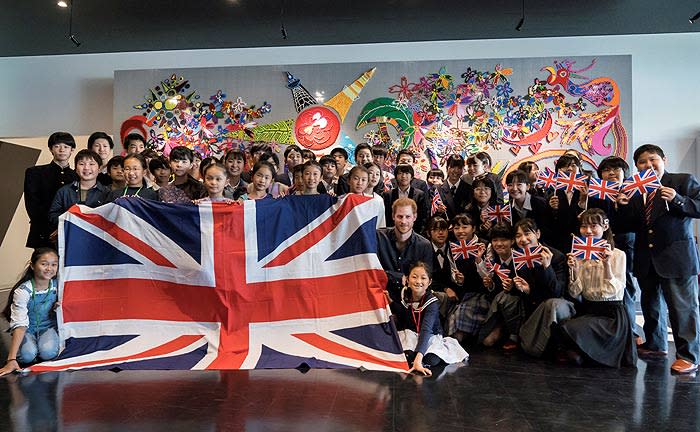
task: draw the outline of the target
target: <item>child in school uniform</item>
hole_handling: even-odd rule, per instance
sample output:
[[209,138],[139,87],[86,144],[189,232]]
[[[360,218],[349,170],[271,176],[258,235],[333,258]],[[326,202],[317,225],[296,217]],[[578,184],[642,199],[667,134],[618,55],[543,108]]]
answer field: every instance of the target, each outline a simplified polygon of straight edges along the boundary
[[52,244],[50,237],[53,230],[49,220],[49,211],[58,190],[62,187],[72,183],[78,179],[74,170],[69,167],[70,157],[76,146],[74,138],[67,132],[55,132],[48,138],[48,147],[53,157],[49,164],[30,167],[25,171],[24,186],[24,197],[25,207],[30,220],[30,228],[26,243],[27,247],[31,248],[46,247]]
[[694,175],[670,173],[666,171],[666,156],[661,148],[652,144],[645,144],[636,149],[633,156],[638,171],[652,169],[660,179],[661,187],[650,194],[631,196],[620,194],[618,198],[619,216],[628,228],[636,233],[633,268],[641,289],[641,302],[645,320],[644,329],[646,341],[639,351],[640,357],[664,357],[667,352],[667,339],[666,322],[670,319],[676,351],[676,358],[671,368],[673,372],[684,374],[697,371],[700,360],[700,320],[698,308],[698,276],[700,264],[692,226],[693,219],[700,218],[700,184]]
[[184,146],[177,146],[170,151],[170,166],[175,179],[167,185],[158,190],[160,200],[167,203],[188,203],[206,196],[206,189],[203,184],[190,175],[194,159],[194,154],[192,150]]
[[517,170],[509,172],[506,178],[506,185],[509,197],[509,203],[511,207],[512,222],[514,224],[523,219],[527,218],[534,219],[541,231],[542,242],[548,243],[552,240],[551,224],[552,212],[545,199],[538,196],[534,196],[529,192],[530,182],[529,176],[524,171]]
[[430,368],[436,366],[442,362],[450,364],[460,362],[468,358],[467,352],[460,346],[458,341],[452,338],[442,336],[442,329],[440,323],[438,301],[429,288],[431,281],[430,270],[425,263],[417,262],[411,267],[400,295],[400,301],[393,301],[390,306],[395,318],[400,340],[410,366],[409,373],[414,371],[427,376],[433,375]]
[[51,360],[59,354],[59,339],[55,312],[58,302],[56,276],[58,268],[58,257],[56,251],[50,248],[37,248],[32,254],[29,265],[21,278],[11,290],[3,314],[9,323],[12,336],[5,365],[0,370],[0,377],[7,374],[20,369],[21,365],[29,365],[38,360]]
[[138,197],[151,200],[159,200],[158,192],[147,186],[144,175],[147,170],[147,165],[144,157],[140,154],[129,154],[124,159],[124,170],[126,182],[126,186],[122,189],[115,189],[107,194],[106,202],[112,202],[118,198],[123,197]]
[[632,329],[623,303],[625,283],[626,259],[625,253],[615,247],[608,218],[603,211],[597,208],[585,210],[580,217],[580,236],[607,240],[609,248],[604,251],[600,260],[582,260],[569,253],[567,262],[571,270],[571,278],[569,290],[571,297],[582,296],[582,302],[577,304],[577,316],[558,325],[562,335],[562,345],[569,349],[568,358],[573,362],[579,364],[585,359],[591,359],[597,363],[612,367],[629,366],[636,366],[637,354]]
[[242,195],[246,194],[248,183],[243,180],[242,176],[245,164],[245,154],[240,148],[232,148],[226,152],[223,160],[227,170],[228,179],[224,189],[224,196],[229,199],[236,200],[240,199]]
[[490,178],[486,177],[479,177],[473,181],[470,189],[471,193],[469,200],[464,212],[470,216],[477,225],[477,235],[482,239],[488,240],[490,237],[490,231],[494,223],[487,218],[485,212],[487,207],[502,203],[497,194],[495,186]]
[[57,192],[53,202],[49,211],[49,217],[51,228],[55,231],[58,227],[58,222],[59,216],[66,212],[69,208],[75,204],[83,204],[93,208],[97,207],[107,202],[106,197],[110,191],[108,187],[97,182],[97,177],[101,163],[100,156],[91,150],[83,149],[76,154],[74,162],[79,180],[63,187]]
[[[584,210],[586,201],[586,196],[577,189],[571,192],[563,190],[557,190],[549,199],[548,203],[551,210],[551,215],[552,235],[550,241],[552,246],[564,253],[569,253],[571,246],[571,238],[578,233],[578,215]],[[582,171],[579,158],[574,155],[564,154],[557,160],[555,168],[558,173],[576,174]]]

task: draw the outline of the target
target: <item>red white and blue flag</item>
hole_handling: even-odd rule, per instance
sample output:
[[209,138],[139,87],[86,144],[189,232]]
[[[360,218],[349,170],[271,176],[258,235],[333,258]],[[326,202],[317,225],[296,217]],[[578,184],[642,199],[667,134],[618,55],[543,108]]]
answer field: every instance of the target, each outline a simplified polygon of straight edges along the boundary
[[445,206],[438,190],[437,187],[432,189],[431,212],[431,216],[436,215],[434,214],[445,212]]
[[540,187],[544,189],[554,188],[557,183],[557,177],[556,172],[552,170],[548,167],[543,170],[539,170],[537,176],[535,184],[536,187]]
[[608,246],[608,242],[604,239],[599,239],[592,237],[583,237],[573,236],[571,252],[576,258],[587,260],[600,260]]
[[498,263],[494,263],[488,259],[486,262],[487,269],[497,276],[502,281],[510,277],[510,269],[503,265]]
[[511,208],[509,204],[504,205],[500,205],[488,206],[485,210],[487,219],[492,221],[501,222],[506,221],[510,223],[512,222]]
[[455,261],[460,260],[468,259],[470,257],[477,257],[478,255],[479,244],[478,240],[476,236],[474,236],[471,241],[459,240],[459,242],[450,242],[450,247],[451,253]]
[[614,201],[618,194],[621,186],[621,182],[608,181],[594,178],[590,178],[589,181],[588,197],[595,198],[603,200],[610,200]]
[[340,200],[326,196],[292,196],[277,200],[246,201],[242,206],[208,202],[197,206],[174,205],[133,198],[122,199],[95,209],[74,205],[59,221],[60,283],[59,330],[64,348],[57,360],[32,366],[31,371],[82,369],[221,369],[294,368],[304,363],[313,368],[362,368],[378,370],[407,370],[407,366],[383,293],[387,279],[376,255],[376,218],[380,210],[377,199],[351,194]]
[[655,171],[651,169],[648,169],[635,174],[624,181],[622,187],[622,191],[626,193],[631,193],[630,197],[639,194],[650,193],[662,186],[658,177],[657,176]]
[[576,189],[580,190],[584,190],[586,186],[586,182],[587,176],[582,174],[577,174],[573,172],[569,173],[559,171],[556,177],[556,181],[555,188],[558,190],[564,190],[568,192],[572,192]]
[[537,246],[521,248],[514,248],[512,251],[512,257],[514,266],[516,270],[518,270],[525,266],[529,268],[533,268],[537,265],[542,265],[542,246]]

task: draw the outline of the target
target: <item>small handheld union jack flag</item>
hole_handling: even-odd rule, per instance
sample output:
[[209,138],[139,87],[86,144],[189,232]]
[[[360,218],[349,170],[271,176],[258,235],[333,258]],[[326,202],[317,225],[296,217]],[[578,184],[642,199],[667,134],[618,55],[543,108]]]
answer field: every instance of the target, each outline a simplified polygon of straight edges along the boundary
[[479,243],[477,238],[473,237],[471,241],[467,242],[465,240],[461,240],[458,242],[450,242],[450,249],[453,257],[455,261],[458,260],[467,259],[470,257],[477,257],[478,255]]
[[525,266],[529,268],[534,268],[536,264],[542,265],[542,247],[538,245],[533,247],[527,247],[522,249],[518,248],[514,248],[512,252],[513,261],[515,269],[518,270]]
[[497,263],[493,263],[492,261],[486,261],[487,269],[497,276],[502,280],[509,278],[510,274],[510,269],[509,269],[502,265]]
[[556,177],[556,172],[547,167],[543,170],[538,171],[537,177],[535,185],[536,187],[540,187],[545,189],[554,188],[557,182]]
[[392,187],[391,179],[389,175],[386,173],[384,173],[383,178],[384,191],[386,192],[391,191]]
[[435,215],[436,213],[440,213],[445,211],[445,207],[439,192],[437,188],[432,189],[431,212],[431,216]]
[[489,206],[485,209],[487,218],[492,221],[500,222],[505,221],[511,223],[512,221],[511,209],[510,205],[495,205],[493,206]]
[[648,169],[635,174],[624,181],[622,187],[622,191],[626,193],[632,192],[632,196],[639,194],[649,193],[661,187],[661,183],[654,170]]
[[603,200],[610,200],[614,201],[619,191],[621,184],[620,182],[616,182],[603,180],[594,178],[590,178],[589,185],[588,196],[592,198],[597,198]]
[[580,190],[584,190],[586,186],[586,176],[582,174],[560,172],[556,175],[556,183],[555,187],[558,191],[563,189],[568,192],[572,192],[576,189]]
[[573,236],[571,252],[577,258],[585,260],[598,260],[602,259],[604,251],[608,248],[608,242],[604,239],[599,239],[592,237],[581,237]]

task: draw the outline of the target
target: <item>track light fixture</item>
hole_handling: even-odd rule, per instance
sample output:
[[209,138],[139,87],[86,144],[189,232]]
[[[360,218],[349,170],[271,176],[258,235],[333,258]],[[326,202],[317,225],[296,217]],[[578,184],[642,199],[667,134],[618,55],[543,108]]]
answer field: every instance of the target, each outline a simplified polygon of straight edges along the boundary
[[68,6],[68,2],[64,0],[61,0],[57,2],[57,6],[61,7],[62,8],[67,8]]
[[70,41],[74,44],[76,48],[80,47],[81,43],[77,39],[76,35],[74,34],[72,25],[73,23],[73,14],[74,0],[71,0],[69,6],[70,6],[69,13],[69,26],[68,37]]
[[700,20],[700,12],[699,10],[696,14],[689,18],[689,20],[690,24],[694,24],[699,18]]
[[284,0],[281,0],[281,9],[280,13],[281,25],[280,29],[282,37],[283,40],[287,40],[288,36],[284,22],[285,2]]
[[516,31],[521,31],[524,24],[525,18],[525,0],[522,0],[521,7],[521,17],[518,23],[515,28]]

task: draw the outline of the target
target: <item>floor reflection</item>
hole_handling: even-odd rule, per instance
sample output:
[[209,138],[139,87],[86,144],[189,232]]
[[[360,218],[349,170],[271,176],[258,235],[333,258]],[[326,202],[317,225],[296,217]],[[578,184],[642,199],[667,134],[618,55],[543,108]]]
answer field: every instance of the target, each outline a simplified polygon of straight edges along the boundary
[[73,431],[96,430],[199,431],[371,431],[534,430],[653,430],[696,431],[700,422],[700,379],[696,376],[679,377],[669,373],[670,360],[652,363],[640,362],[638,369],[577,368],[529,359],[523,355],[505,356],[496,350],[472,353],[470,364],[435,370],[433,377],[425,378],[380,372],[362,372],[354,370],[318,370],[196,371],[87,371],[18,376],[0,379],[0,430],[52,430]]

